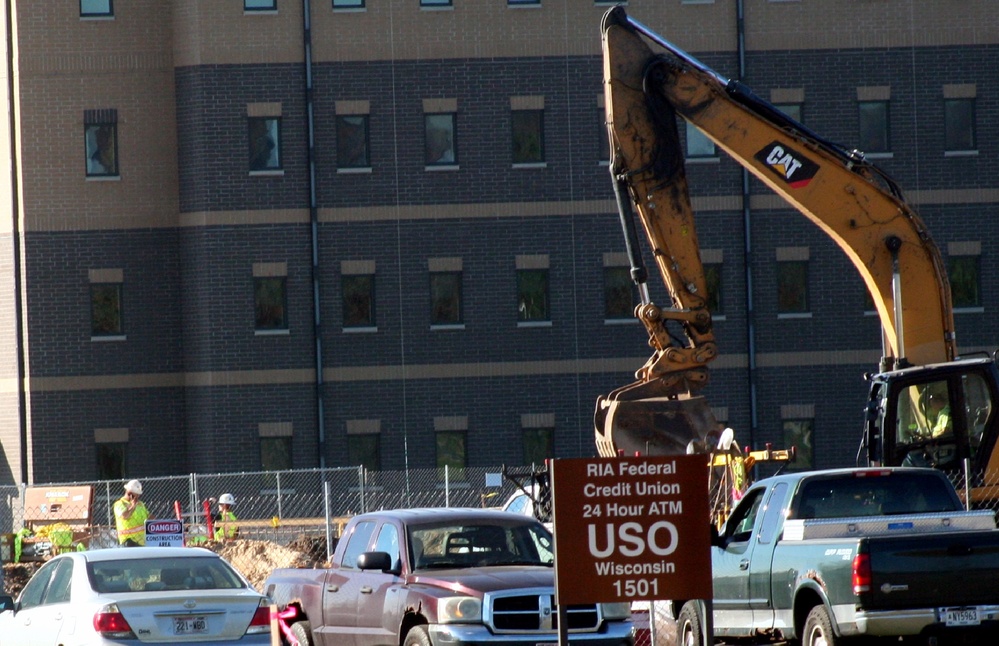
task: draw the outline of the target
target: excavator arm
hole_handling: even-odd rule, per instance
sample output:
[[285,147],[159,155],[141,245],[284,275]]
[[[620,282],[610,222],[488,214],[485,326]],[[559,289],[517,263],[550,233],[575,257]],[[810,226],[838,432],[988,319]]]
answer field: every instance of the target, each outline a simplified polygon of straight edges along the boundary
[[[611,170],[634,276],[642,298],[635,312],[648,331],[653,354],[631,383],[598,400],[595,417],[598,450],[603,456],[638,450],[646,454],[679,453],[709,444],[717,425],[705,401],[697,393],[708,380],[707,364],[718,354],[707,307],[705,279],[685,174],[676,114],[691,123],[745,168],[825,232],[845,252],[867,285],[882,325],[884,353],[881,370],[951,361],[957,357],[950,289],[942,256],[920,217],[907,205],[896,185],[856,151],[848,151],[821,138],[758,97],[739,82],[726,79],[614,7],[605,14],[602,26],[605,104],[612,155]],[[632,212],[636,212],[672,301],[666,308],[650,302]],[[681,336],[667,331],[668,323],[682,330]]]

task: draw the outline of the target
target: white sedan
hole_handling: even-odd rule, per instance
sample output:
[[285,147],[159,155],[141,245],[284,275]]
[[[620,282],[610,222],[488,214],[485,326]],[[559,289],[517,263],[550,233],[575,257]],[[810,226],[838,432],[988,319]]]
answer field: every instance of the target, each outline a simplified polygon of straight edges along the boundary
[[220,646],[270,645],[269,599],[257,592],[226,560],[203,548],[142,547],[110,549],[62,554],[45,563],[28,582],[15,602],[10,596],[0,596],[0,643],[24,646],[107,646],[128,643],[187,643]]

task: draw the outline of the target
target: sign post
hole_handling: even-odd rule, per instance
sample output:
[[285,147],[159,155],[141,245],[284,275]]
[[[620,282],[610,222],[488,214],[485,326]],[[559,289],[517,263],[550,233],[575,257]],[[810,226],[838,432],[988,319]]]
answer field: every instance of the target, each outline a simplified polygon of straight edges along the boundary
[[706,455],[680,455],[674,456],[563,459],[552,461],[552,477],[555,547],[556,601],[560,612],[569,605],[672,599],[712,599],[709,508]]

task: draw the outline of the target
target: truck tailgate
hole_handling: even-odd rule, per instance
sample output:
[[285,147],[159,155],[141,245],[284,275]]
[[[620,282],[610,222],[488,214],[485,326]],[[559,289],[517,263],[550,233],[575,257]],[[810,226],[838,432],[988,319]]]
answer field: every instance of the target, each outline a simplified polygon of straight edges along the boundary
[[969,605],[991,603],[999,603],[999,589],[996,584],[999,579],[999,531],[988,531],[869,537],[864,540],[870,556],[872,582],[869,603],[866,599],[862,604],[869,609],[882,609]]

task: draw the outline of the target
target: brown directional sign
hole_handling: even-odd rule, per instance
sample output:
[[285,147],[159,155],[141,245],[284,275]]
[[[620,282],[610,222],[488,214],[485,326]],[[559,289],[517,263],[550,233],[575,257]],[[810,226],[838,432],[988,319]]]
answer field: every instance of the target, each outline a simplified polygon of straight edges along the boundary
[[707,455],[683,455],[658,457],[560,459],[553,461],[552,474],[555,550],[556,592],[558,603],[567,604],[666,599],[710,599],[712,595],[711,574]]

